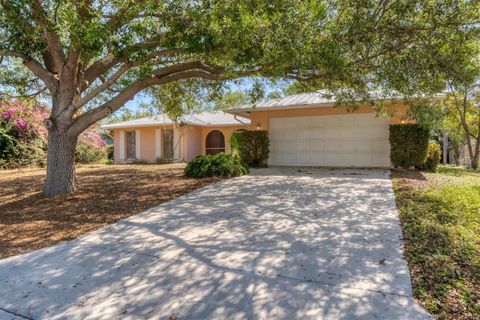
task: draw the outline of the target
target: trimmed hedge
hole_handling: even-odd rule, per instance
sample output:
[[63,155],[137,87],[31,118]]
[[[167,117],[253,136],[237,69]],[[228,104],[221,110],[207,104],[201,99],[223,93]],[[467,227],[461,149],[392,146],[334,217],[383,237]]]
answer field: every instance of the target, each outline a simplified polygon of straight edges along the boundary
[[220,177],[231,177],[243,175],[249,173],[249,168],[241,161],[239,157],[232,154],[227,154],[222,152],[214,155],[197,156],[188,163],[185,169],[185,174],[187,177],[200,178],[217,176]]
[[268,132],[263,130],[241,130],[233,133],[231,137],[231,147],[233,152],[239,155],[242,161],[250,167],[263,167],[267,166],[269,154],[269,141]]
[[435,142],[430,142],[428,146],[426,159],[424,163],[420,165],[419,164],[419,169],[434,172],[436,172],[437,167],[441,160],[441,152],[442,154],[441,148],[439,144]]
[[425,162],[427,156],[427,152],[430,135],[429,130],[424,127],[417,124],[396,124],[394,125],[390,125],[390,133],[389,137],[391,149],[390,156],[392,164],[396,167],[399,167],[407,169],[415,166],[419,166]]

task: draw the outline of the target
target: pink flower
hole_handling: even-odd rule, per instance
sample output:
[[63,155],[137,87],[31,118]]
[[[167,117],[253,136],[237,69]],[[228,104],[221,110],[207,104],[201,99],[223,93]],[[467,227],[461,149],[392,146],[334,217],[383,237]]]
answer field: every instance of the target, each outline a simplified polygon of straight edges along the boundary
[[14,127],[19,131],[26,132],[24,131],[28,130],[29,126],[25,121],[23,118],[18,118],[15,122]]
[[92,131],[85,131],[80,135],[79,140],[78,142],[84,144],[88,145],[95,148],[103,148],[107,146],[107,144],[105,140],[98,134]]
[[15,112],[13,108],[9,108],[2,114],[2,118],[6,121],[11,121],[13,117]]

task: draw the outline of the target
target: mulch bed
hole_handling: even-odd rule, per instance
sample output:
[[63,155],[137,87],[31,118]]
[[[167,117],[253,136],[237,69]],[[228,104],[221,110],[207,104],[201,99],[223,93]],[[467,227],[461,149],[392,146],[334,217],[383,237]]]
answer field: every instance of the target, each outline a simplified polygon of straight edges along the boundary
[[0,258],[16,255],[52,245],[59,242],[73,239],[81,235],[130,216],[208,184],[218,182],[219,178],[191,179],[183,176],[184,165],[179,164],[171,165],[94,165],[77,167],[77,175],[79,188],[75,193],[46,198],[41,195],[45,174],[45,169],[0,170]]

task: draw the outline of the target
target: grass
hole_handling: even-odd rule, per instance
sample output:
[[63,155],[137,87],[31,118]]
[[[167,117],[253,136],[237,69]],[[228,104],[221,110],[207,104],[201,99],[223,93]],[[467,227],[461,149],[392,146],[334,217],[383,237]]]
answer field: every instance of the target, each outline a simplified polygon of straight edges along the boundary
[[0,258],[23,253],[75,238],[85,233],[115,222],[205,185],[216,182],[218,178],[194,179],[183,177],[184,164],[154,165],[103,165],[77,165],[77,174],[79,189],[75,193],[46,198],[41,195],[45,174],[45,169],[0,170]]
[[425,308],[439,319],[480,319],[480,173],[453,167],[440,167],[436,173],[404,172],[393,172],[392,176],[404,234],[406,255],[411,271],[415,296]]

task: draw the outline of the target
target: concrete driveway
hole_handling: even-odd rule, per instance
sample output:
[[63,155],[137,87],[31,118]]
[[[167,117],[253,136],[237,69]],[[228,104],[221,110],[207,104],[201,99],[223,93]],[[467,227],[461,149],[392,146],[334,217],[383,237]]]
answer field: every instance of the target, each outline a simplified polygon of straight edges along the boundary
[[413,301],[409,272],[402,254],[401,233],[389,173],[385,170],[349,170],[270,168],[255,171],[250,175],[208,186],[130,218],[69,242],[0,261],[0,319],[18,318],[49,319],[388,319],[430,319],[429,315]]

